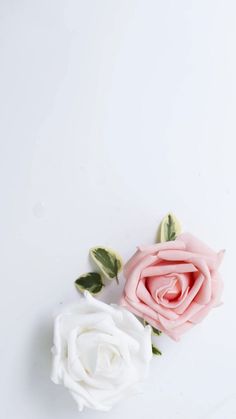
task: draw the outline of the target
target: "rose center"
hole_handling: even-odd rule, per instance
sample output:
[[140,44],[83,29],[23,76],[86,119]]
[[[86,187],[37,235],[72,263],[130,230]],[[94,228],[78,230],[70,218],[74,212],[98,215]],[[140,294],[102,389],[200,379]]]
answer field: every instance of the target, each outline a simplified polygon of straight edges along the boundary
[[156,302],[164,305],[168,305],[169,303],[174,304],[178,304],[185,296],[188,291],[191,284],[191,274],[189,273],[180,274],[176,273],[172,273],[167,275],[159,276],[154,276],[146,278],[146,286],[153,298]]
[[162,296],[162,298],[164,298],[169,301],[172,301],[178,298],[181,294],[181,286],[178,280],[177,279],[172,282],[172,284],[164,292]]
[[116,340],[113,336],[103,333],[96,331],[87,331],[80,334],[77,339],[77,353],[80,360],[83,366],[87,373],[94,376],[95,375],[109,376],[116,373],[117,369],[119,369],[121,361],[121,357],[120,353],[118,349]]

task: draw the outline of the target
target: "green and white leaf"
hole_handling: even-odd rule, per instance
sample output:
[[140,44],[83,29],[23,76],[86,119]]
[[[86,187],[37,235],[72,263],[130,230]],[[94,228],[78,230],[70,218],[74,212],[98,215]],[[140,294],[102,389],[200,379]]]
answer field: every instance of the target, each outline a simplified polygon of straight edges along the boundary
[[91,294],[96,294],[100,292],[103,286],[102,279],[100,274],[96,272],[90,272],[82,275],[75,281],[75,285],[78,290],[84,292],[82,291],[88,290]]
[[[160,336],[162,333],[159,329],[155,328],[154,327],[150,325],[152,329],[153,334],[156,335]],[[145,321],[144,320],[144,325],[149,325],[149,323]]]
[[159,329],[155,328],[152,326],[152,331],[154,335],[156,335],[160,336],[162,333]]
[[160,230],[160,242],[163,242],[175,240],[177,236],[181,233],[181,227],[180,223],[174,214],[168,213],[164,218],[161,223]]
[[90,254],[92,259],[105,277],[111,279],[116,278],[116,279],[118,283],[118,274],[121,270],[123,265],[122,260],[119,254],[117,254],[114,250],[104,247],[95,247],[91,249],[90,250]]
[[162,355],[162,353],[157,347],[152,344],[152,351],[153,355],[157,355],[158,356]]

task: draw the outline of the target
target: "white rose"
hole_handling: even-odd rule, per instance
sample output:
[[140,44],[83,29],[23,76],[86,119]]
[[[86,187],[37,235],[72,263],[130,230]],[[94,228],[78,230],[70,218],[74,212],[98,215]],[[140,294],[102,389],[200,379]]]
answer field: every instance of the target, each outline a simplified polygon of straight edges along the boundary
[[85,407],[106,411],[121,399],[140,390],[140,385],[146,376],[149,364],[152,357],[151,336],[151,330],[149,326],[143,327],[136,317],[125,309],[114,305],[110,306],[93,298],[87,291],[84,298],[78,303],[68,306],[56,317],[54,327],[54,345],[52,349],[53,356],[52,381],[57,384],[63,384],[68,389],[78,405],[80,412]]

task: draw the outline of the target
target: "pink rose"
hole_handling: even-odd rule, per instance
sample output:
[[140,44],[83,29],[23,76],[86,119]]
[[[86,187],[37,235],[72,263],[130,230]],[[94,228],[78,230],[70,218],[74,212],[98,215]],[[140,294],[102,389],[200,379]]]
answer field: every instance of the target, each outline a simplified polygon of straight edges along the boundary
[[218,269],[225,251],[215,252],[191,234],[185,233],[178,236],[177,240],[160,243],[145,247],[138,247],[137,251],[127,263],[124,268],[126,282],[121,304],[135,314],[141,317],[154,327],[164,332],[174,339],[179,340],[180,336],[205,317],[213,307],[219,305],[223,288]]

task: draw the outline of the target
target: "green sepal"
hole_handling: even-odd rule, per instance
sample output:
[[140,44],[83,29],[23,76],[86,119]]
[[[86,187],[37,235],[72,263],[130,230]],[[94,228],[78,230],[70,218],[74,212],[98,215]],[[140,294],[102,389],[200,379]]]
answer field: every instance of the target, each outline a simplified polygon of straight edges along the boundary
[[153,355],[157,355],[158,356],[162,355],[162,353],[157,347],[152,344],[152,351]]
[[153,334],[156,335],[160,336],[162,333],[163,332],[158,329],[152,326],[147,322],[144,320],[144,325],[150,325],[152,329]]
[[158,329],[156,327],[155,329],[152,325],[151,328],[152,326],[152,331],[154,335],[156,335],[160,336],[162,333],[163,332]]

